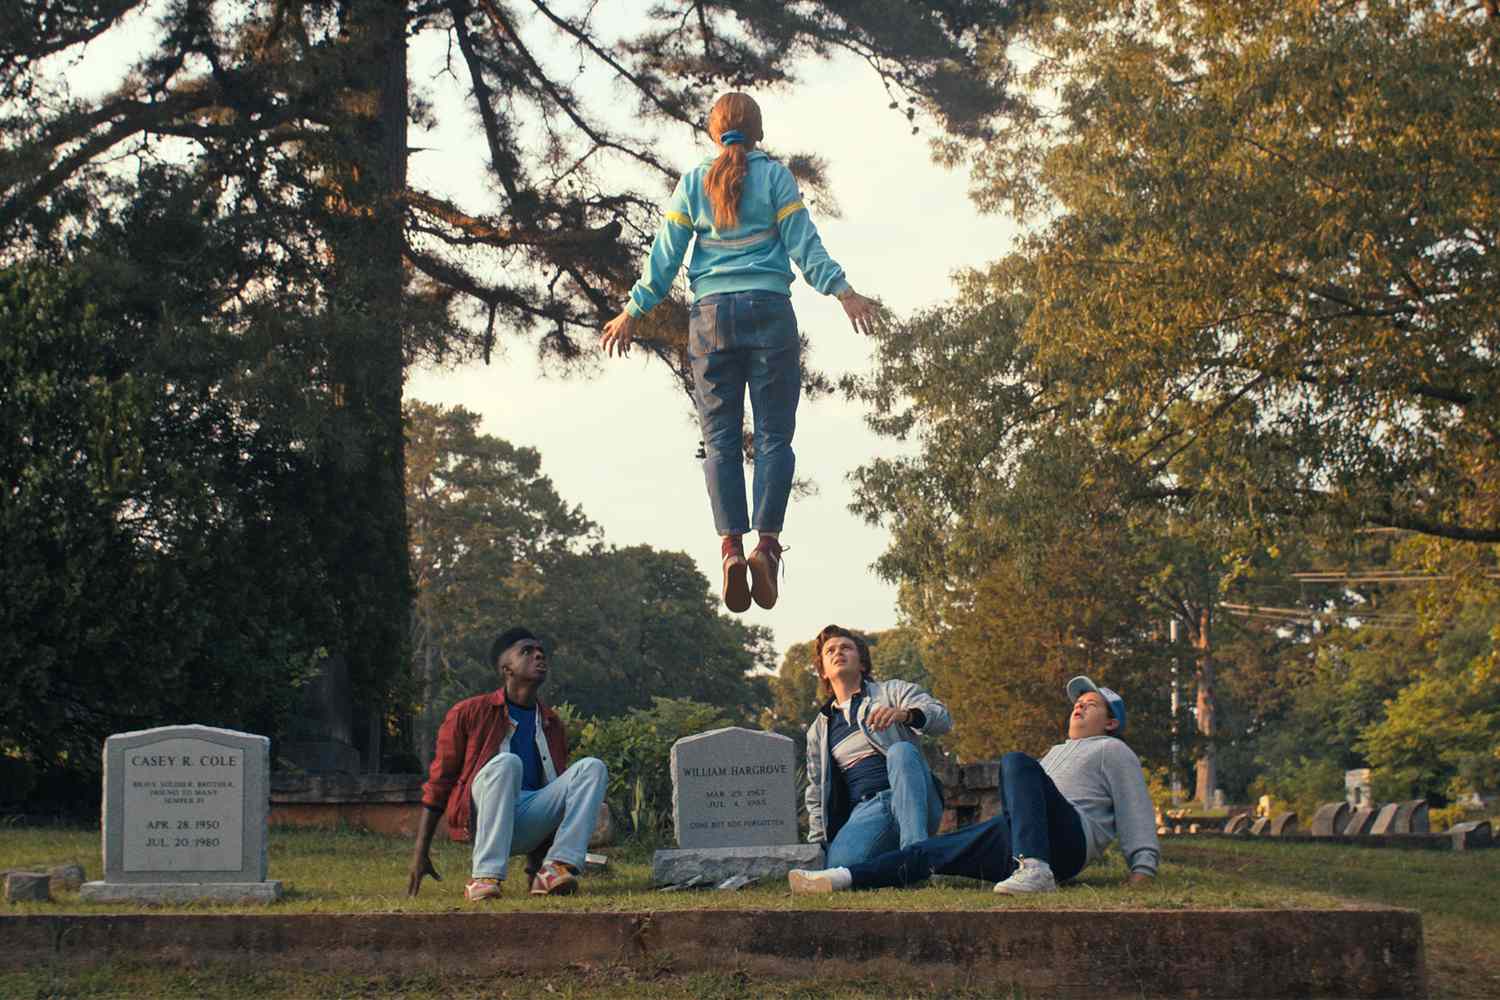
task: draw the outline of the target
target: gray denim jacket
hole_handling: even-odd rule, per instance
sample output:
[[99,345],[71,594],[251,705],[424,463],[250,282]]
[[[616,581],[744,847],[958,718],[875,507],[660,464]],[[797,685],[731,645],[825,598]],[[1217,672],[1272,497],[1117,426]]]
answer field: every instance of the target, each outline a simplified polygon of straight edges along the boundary
[[[898,741],[919,743],[921,736],[938,736],[952,729],[951,716],[945,705],[916,684],[897,679],[883,681],[866,680],[859,713],[859,725],[872,745],[883,754]],[[835,769],[827,742],[828,716],[826,703],[807,730],[807,768],[808,784],[804,795],[809,818],[809,841],[815,843],[828,841],[846,817],[825,817],[825,804],[832,803],[832,783]],[[920,709],[924,716],[924,725],[918,730],[903,724],[894,724],[879,732],[872,731],[865,722],[873,706],[883,706]]]

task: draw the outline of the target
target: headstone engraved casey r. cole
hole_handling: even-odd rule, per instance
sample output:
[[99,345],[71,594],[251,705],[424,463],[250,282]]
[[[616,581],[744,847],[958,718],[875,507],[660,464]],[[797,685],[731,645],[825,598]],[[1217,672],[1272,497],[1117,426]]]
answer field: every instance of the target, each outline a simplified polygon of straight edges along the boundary
[[657,885],[720,884],[732,879],[764,880],[784,877],[790,867],[821,867],[822,847],[799,843],[795,749],[791,739],[778,734],[731,727],[685,737],[673,745],[670,757],[673,782],[673,817],[679,849],[657,851],[653,858],[653,880]]
[[263,736],[190,724],[113,735],[105,741],[103,824],[104,881],[88,883],[81,889],[85,899],[151,901],[273,899],[280,895],[280,883],[267,881],[267,821],[269,810],[269,740]]
[[795,755],[792,740],[782,736],[732,727],[687,737],[672,745],[671,764],[674,781],[674,825],[680,848],[705,847],[757,846],[791,843],[798,841],[795,799]]

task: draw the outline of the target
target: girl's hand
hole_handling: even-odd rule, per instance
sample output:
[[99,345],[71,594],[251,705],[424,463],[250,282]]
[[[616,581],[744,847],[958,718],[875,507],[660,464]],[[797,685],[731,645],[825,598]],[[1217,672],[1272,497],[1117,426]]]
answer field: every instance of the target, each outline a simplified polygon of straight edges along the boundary
[[838,297],[854,329],[858,332],[867,336],[874,334],[882,324],[882,308],[879,303],[850,289]]
[[633,332],[636,318],[623,309],[619,314],[605,324],[600,341],[601,346],[608,355],[627,356],[633,340]]

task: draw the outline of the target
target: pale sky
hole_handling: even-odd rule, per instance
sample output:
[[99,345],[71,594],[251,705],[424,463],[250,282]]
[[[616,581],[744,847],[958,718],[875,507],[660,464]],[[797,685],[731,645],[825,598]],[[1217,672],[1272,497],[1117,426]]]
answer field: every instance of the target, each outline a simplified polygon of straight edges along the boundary
[[[493,362],[445,370],[414,370],[408,379],[407,396],[441,405],[460,404],[483,416],[482,431],[537,450],[558,493],[601,526],[608,544],[687,551],[718,592],[719,550],[696,451],[700,435],[689,404],[666,369],[636,351],[629,359],[603,362],[591,377],[555,378],[538,368],[534,343],[501,331]],[[904,116],[888,108],[889,98],[870,68],[850,56],[802,68],[797,86],[754,95],[762,106],[768,148],[823,155],[842,219],[814,216],[827,250],[843,267],[855,288],[904,315],[951,297],[953,272],[990,261],[1007,251],[1017,230],[1005,217],[978,215],[967,196],[968,177],[936,167],[929,158],[930,122],[915,136]],[[795,444],[798,476],[815,481],[818,495],[791,501],[782,538],[787,550],[780,602],[771,612],[753,606],[743,620],[772,628],[780,652],[831,622],[873,631],[896,625],[895,591],[869,569],[888,544],[885,531],[867,526],[849,511],[851,470],[876,456],[896,454],[903,446],[870,433],[861,408],[836,396],[801,405]],[[410,69],[414,88],[429,87],[443,125],[437,132],[412,132],[410,144],[430,150],[411,157],[412,182],[482,212],[484,145],[467,109],[455,109],[435,73],[442,42],[413,49]],[[831,376],[870,369],[871,345],[852,330],[836,300],[818,295],[797,277],[792,298],[803,331],[812,342],[811,363]],[[109,88],[152,34],[151,15],[138,15],[88,48],[80,61],[58,67],[80,95]],[[684,170],[711,151],[679,127],[662,135],[656,149]],[[577,80],[579,90],[595,92],[604,84],[598,77]],[[569,51],[557,49],[549,61],[572,60]],[[640,179],[621,169],[621,187]]]

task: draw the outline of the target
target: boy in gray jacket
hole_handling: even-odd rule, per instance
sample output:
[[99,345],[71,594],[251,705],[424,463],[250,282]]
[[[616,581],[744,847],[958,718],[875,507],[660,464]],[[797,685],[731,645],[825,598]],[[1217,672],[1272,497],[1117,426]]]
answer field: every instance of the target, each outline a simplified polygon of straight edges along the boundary
[[1001,759],[1002,812],[988,821],[886,853],[867,861],[815,871],[793,870],[788,878],[793,893],[829,892],[844,889],[901,886],[925,880],[933,874],[951,874],[998,881],[994,891],[1007,894],[1056,891],[1057,881],[1072,878],[1118,837],[1134,884],[1154,878],[1160,858],[1153,809],[1138,757],[1118,738],[1126,722],[1125,704],[1119,695],[1081,676],[1070,681],[1066,690],[1073,702],[1067,741],[1052,747],[1040,762],[1022,753],[1010,753]]
[[915,683],[894,679],[882,682],[872,679],[869,649],[862,636],[834,624],[822,629],[814,643],[814,666],[827,700],[807,731],[807,786],[805,798],[810,824],[810,842],[825,844],[829,866],[845,866],[926,839],[936,831],[942,815],[942,797],[920,750],[919,739],[947,732],[952,726],[947,707]]

